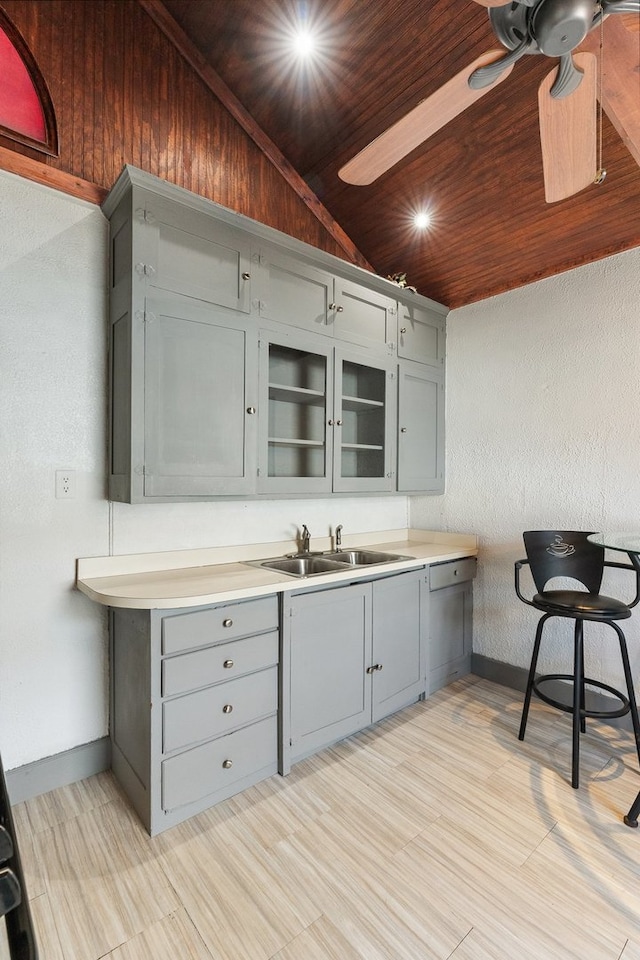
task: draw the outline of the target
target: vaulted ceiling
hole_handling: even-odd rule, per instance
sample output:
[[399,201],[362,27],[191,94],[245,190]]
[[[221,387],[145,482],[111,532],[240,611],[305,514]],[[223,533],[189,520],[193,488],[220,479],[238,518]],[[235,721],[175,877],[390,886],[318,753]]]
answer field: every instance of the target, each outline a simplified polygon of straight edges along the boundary
[[[538,121],[538,86],[557,62],[540,55],[521,58],[508,77],[370,186],[352,186],[339,179],[338,169],[379,134],[482,53],[499,48],[485,7],[469,0],[245,0],[164,0],[165,9],[311,188],[379,274],[402,273],[422,293],[453,308],[640,244],[640,168],[605,115],[601,127],[605,181],[556,204],[545,203]],[[287,31],[304,15],[320,34],[321,49],[313,67],[293,60],[286,42]],[[627,78],[640,110],[640,32],[628,33],[638,50],[637,68]],[[612,16],[604,24],[604,60],[616,57]],[[425,232],[416,231],[411,218],[417,209],[429,212],[433,225]]]

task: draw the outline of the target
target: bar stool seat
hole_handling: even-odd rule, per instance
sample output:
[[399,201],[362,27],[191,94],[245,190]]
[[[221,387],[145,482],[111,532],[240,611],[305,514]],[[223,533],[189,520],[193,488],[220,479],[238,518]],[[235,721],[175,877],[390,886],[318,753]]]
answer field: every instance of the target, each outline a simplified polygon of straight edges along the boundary
[[[579,787],[579,734],[586,731],[586,718],[611,719],[631,714],[637,753],[640,763],[640,725],[625,636],[616,621],[631,617],[631,609],[640,599],[640,573],[636,570],[636,597],[630,604],[599,593],[605,566],[633,570],[629,565],[605,561],[603,547],[588,540],[588,531],[525,531],[523,536],[527,558],[515,563],[515,589],[519,599],[543,613],[537,627],[518,737],[524,739],[532,694],[555,708],[572,714],[572,787]],[[626,685],[626,694],[601,680],[586,677],[584,673],[584,644],[583,625],[585,621],[606,623],[617,633]],[[573,673],[535,675],[545,622],[553,617],[574,619]],[[611,695],[613,702],[610,708],[593,709],[586,706],[586,688],[593,688]],[[520,588],[520,569],[529,564],[537,592],[530,600],[524,597]],[[571,703],[565,702],[545,691],[544,686],[553,681],[566,681],[572,691]],[[582,584],[587,590],[556,589],[545,590],[546,583],[557,577],[569,578]]]

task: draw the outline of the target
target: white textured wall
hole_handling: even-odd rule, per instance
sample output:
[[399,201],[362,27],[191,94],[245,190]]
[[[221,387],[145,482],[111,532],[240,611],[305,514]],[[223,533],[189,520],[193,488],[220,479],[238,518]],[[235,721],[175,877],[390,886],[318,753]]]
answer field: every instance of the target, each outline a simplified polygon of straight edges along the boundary
[[[474,652],[518,666],[528,666],[537,612],[516,600],[513,587],[513,562],[524,555],[521,533],[524,529],[640,530],[640,250],[637,249],[452,312],[447,322],[447,490],[443,497],[411,499],[411,525],[427,528],[476,532],[480,536],[481,557],[474,595]],[[585,628],[595,641],[587,651],[587,670],[617,685],[622,680],[614,633],[598,626]],[[540,666],[565,671],[570,658],[570,624],[557,621]],[[640,611],[625,624],[635,676],[640,676]],[[610,593],[630,597],[634,577],[623,573],[606,580]],[[626,560],[624,553],[610,559]]]
[[[0,171],[0,600],[0,749],[7,770],[100,738],[108,732],[106,612],[73,588],[76,557],[286,540],[305,521],[314,536],[324,536],[341,521],[347,533],[407,527],[407,497],[146,505],[107,504],[105,497],[107,325],[106,302],[107,224],[95,206]],[[54,475],[59,468],[77,470],[78,490],[75,500],[55,500]]]

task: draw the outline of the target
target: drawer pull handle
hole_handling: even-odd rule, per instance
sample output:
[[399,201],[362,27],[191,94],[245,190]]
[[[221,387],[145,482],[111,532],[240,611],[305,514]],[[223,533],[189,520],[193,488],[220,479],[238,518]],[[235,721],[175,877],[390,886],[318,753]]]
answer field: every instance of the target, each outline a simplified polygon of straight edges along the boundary
[[223,714],[230,714],[233,710],[233,706],[230,704],[225,704],[222,709]]
[[222,767],[225,769],[229,769],[233,766],[233,761],[229,759],[225,759],[222,763]]
[[249,280],[251,276],[250,273],[246,272],[243,272],[242,275],[241,274],[243,280]]
[[381,671],[383,669],[383,665],[381,664],[376,664],[367,668],[366,672],[368,673],[366,674],[371,674],[377,671]]
[[229,618],[223,620],[223,624],[222,622],[223,627],[228,628],[232,626],[233,624],[233,620]]
[[234,666],[234,662],[232,659],[228,659],[224,661],[223,666],[225,668],[231,668]]

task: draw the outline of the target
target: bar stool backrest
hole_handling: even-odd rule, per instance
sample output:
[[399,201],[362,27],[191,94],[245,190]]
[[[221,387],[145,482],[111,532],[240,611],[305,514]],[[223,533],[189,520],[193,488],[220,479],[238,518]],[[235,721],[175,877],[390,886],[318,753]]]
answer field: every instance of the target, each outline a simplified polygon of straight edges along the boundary
[[524,531],[523,538],[532,576],[539,594],[543,592],[547,583],[555,577],[566,577],[574,579],[583,584],[591,594],[598,594],[602,582],[604,562],[604,548],[588,541],[589,532],[573,531],[543,530],[541,531]]

